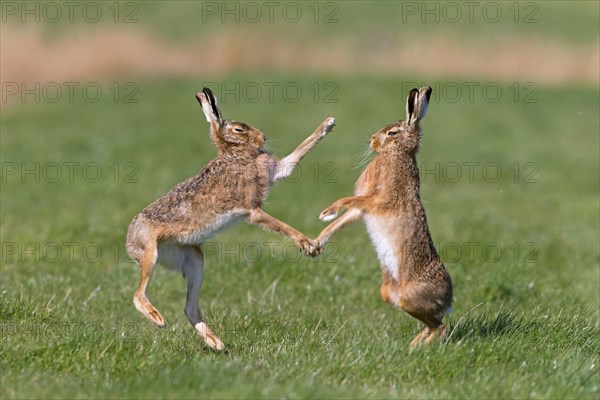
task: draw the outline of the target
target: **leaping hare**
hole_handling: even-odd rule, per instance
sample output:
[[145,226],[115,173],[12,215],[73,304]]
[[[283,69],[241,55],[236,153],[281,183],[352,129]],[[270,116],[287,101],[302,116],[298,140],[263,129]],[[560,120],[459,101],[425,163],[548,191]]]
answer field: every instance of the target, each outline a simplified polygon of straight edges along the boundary
[[196,96],[211,127],[210,136],[217,149],[217,157],[211,161],[195,176],[175,186],[165,195],[156,200],[135,217],[129,227],[126,243],[128,255],[140,265],[141,277],[133,301],[137,310],[158,326],[163,327],[165,322],[161,314],[147,299],[146,290],[156,262],[170,269],[182,272],[188,284],[185,314],[208,346],[213,349],[222,350],[224,345],[203,320],[198,306],[199,294],[202,285],[204,266],[201,245],[218,231],[242,219],[293,239],[302,251],[315,255],[316,246],[306,236],[263,211],[261,206],[274,182],[289,176],[298,162],[335,126],[335,118],[328,118],[291,154],[280,160],[263,149],[266,135],[244,123],[231,120],[224,120],[211,91],[206,88]]
[[329,221],[337,217],[339,210],[348,209],[343,216],[325,228],[316,239],[321,249],[335,232],[347,224],[363,218],[381,264],[383,283],[380,290],[383,300],[402,309],[426,325],[410,344],[428,343],[435,338],[445,338],[446,330],[442,317],[451,310],[453,292],[451,279],[438,255],[429,232],[425,211],[419,195],[420,182],[416,158],[422,134],[420,122],[426,114],[432,89],[428,87],[411,90],[407,97],[406,110],[406,119],[388,125],[376,132],[370,139],[370,147],[378,154],[362,173],[355,185],[355,196],[342,198],[333,203],[320,214],[320,220]]

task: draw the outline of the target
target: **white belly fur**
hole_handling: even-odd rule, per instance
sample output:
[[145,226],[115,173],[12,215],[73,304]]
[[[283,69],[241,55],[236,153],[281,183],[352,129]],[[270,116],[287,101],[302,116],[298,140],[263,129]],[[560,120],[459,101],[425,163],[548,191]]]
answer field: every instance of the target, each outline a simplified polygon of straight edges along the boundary
[[239,212],[233,211],[217,216],[208,226],[201,230],[198,230],[188,234],[177,237],[177,243],[184,245],[197,245],[201,244],[219,232],[237,223],[241,218]]
[[394,248],[394,244],[389,233],[390,223],[389,218],[371,215],[366,214],[364,217],[365,224],[378,256],[380,262],[387,272],[397,281],[399,281],[398,270],[398,260]]

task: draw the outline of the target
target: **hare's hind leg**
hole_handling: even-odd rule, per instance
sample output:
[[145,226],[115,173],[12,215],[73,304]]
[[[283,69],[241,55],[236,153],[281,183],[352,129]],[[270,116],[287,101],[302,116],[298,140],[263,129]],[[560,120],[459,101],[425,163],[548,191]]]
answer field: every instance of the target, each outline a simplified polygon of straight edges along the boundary
[[415,346],[424,342],[429,343],[427,340],[435,330],[430,327],[435,326],[435,322],[425,319],[417,312],[413,308],[409,308],[410,306],[406,299],[406,296],[401,296],[402,290],[401,285],[391,276],[386,267],[382,264],[382,278],[383,282],[380,291],[382,299],[387,303],[401,308],[412,316],[424,322],[427,320],[426,325],[410,343],[411,346]]
[[167,268],[172,270],[181,272],[188,283],[187,291],[186,306],[184,311],[190,322],[198,332],[206,344],[211,348],[217,350],[222,350],[224,346],[220,339],[213,333],[206,323],[204,323],[198,306],[200,292],[203,280],[204,266],[203,255],[199,246],[190,245],[181,245],[175,242],[170,241],[160,243],[158,251],[158,262]]
[[441,322],[441,320],[430,316],[424,313],[417,311],[401,296],[400,285],[393,281],[388,275],[386,280],[386,274],[384,271],[384,281],[380,289],[381,296],[385,302],[400,307],[410,315],[426,324],[423,328],[409,344],[413,347],[423,343],[428,344],[436,337],[442,340],[445,336],[446,328]]
[[410,343],[411,346],[416,346],[422,344],[428,344],[437,338],[440,341],[444,339],[446,334],[446,328],[442,321],[444,313],[439,313],[438,306],[431,298],[431,291],[428,285],[423,285],[419,283],[409,282],[395,287],[397,293],[398,305],[408,314],[424,323],[425,327],[416,336]]
[[442,341],[446,338],[447,334],[446,326],[444,324],[440,324],[437,328],[432,330],[430,334],[425,338],[425,344],[428,344],[434,340]]
[[422,328],[422,329],[415,337],[411,342],[409,346],[414,347],[424,343],[430,343],[425,340],[432,334],[433,330],[426,326]]
[[142,256],[138,261],[141,273],[138,287],[134,295],[133,301],[136,309],[151,321],[160,327],[164,327],[165,323],[164,319],[160,313],[149,301],[146,295],[147,287],[157,260],[157,253],[158,255],[156,244],[148,244],[145,248]]
[[184,276],[187,280],[188,284],[187,295],[187,300],[185,309],[185,313],[191,323],[198,332],[204,341],[211,349],[218,350],[224,350],[224,345],[218,336],[214,334],[210,328],[202,319],[200,310],[198,305],[200,292],[203,280],[204,266],[203,255],[200,248],[195,246],[183,248],[184,256],[182,270]]
[[[432,325],[426,325],[415,338],[411,341],[410,345],[414,347],[423,344],[429,344],[434,341],[443,341],[446,337],[446,327],[440,320],[436,320]],[[435,328],[431,327],[438,323],[440,323]]]

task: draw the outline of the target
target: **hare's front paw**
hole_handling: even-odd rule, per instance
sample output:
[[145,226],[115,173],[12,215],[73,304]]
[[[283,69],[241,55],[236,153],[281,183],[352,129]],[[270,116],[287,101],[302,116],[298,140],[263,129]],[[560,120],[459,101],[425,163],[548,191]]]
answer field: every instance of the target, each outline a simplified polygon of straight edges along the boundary
[[314,240],[315,248],[315,254],[317,255],[321,255],[323,252],[325,244],[323,243],[322,243],[318,238]]
[[322,211],[319,216],[319,219],[326,222],[330,221],[336,218],[338,213],[336,209],[331,207],[328,207],[328,208]]
[[312,256],[316,256],[316,247],[317,247],[313,241],[306,237],[301,237],[295,240],[298,247],[304,254]]
[[335,118],[331,117],[329,117],[322,123],[321,128],[322,126],[321,132],[321,136],[326,136],[332,130],[335,125]]
[[317,240],[312,240],[311,242],[311,246],[310,250],[307,254],[312,257],[316,257],[320,255],[322,251],[322,248],[320,244]]

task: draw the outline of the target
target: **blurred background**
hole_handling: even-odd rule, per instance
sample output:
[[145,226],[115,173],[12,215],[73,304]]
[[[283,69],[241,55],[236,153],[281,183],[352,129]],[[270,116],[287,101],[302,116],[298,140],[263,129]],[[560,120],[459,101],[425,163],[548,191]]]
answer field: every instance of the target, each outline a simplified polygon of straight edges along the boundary
[[[2,1],[0,33],[1,123],[0,257],[1,397],[278,397],[417,397],[598,398],[600,276],[600,204],[599,159],[600,3],[596,1],[307,1],[180,1],[122,2]],[[200,304],[208,322],[230,348],[228,355],[208,353],[183,315],[185,285],[180,276],[156,268],[148,295],[169,322],[167,330],[154,329],[130,304],[139,273],[122,248],[132,216],[178,182],[197,173],[215,154],[208,137],[208,126],[193,95],[207,85],[215,92],[225,118],[238,119],[264,131],[275,154],[285,156],[327,117],[336,116],[338,126],[303,161],[296,174],[274,187],[264,209],[314,238],[325,225],[316,218],[321,210],[339,197],[349,195],[366,161],[369,134],[403,117],[406,94],[413,86],[433,87],[419,159],[423,195],[433,239],[455,283],[454,313],[448,320],[453,333],[449,346],[409,354],[407,344],[420,327],[409,317],[379,299],[380,274],[377,259],[361,223],[337,234],[325,255],[315,261],[299,255],[286,239],[244,224],[222,233],[205,247],[206,272]]]
[[460,2],[362,1],[350,2],[274,2],[118,2],[114,3],[78,2],[70,5],[59,2],[3,2],[2,17],[3,80],[24,82],[114,79],[126,76],[137,79],[161,76],[207,78],[235,72],[282,71],[289,73],[319,73],[385,75],[402,76],[407,74],[442,79],[525,81],[530,80],[549,85],[598,84],[598,39],[596,30],[598,2],[478,2],[464,4]]

